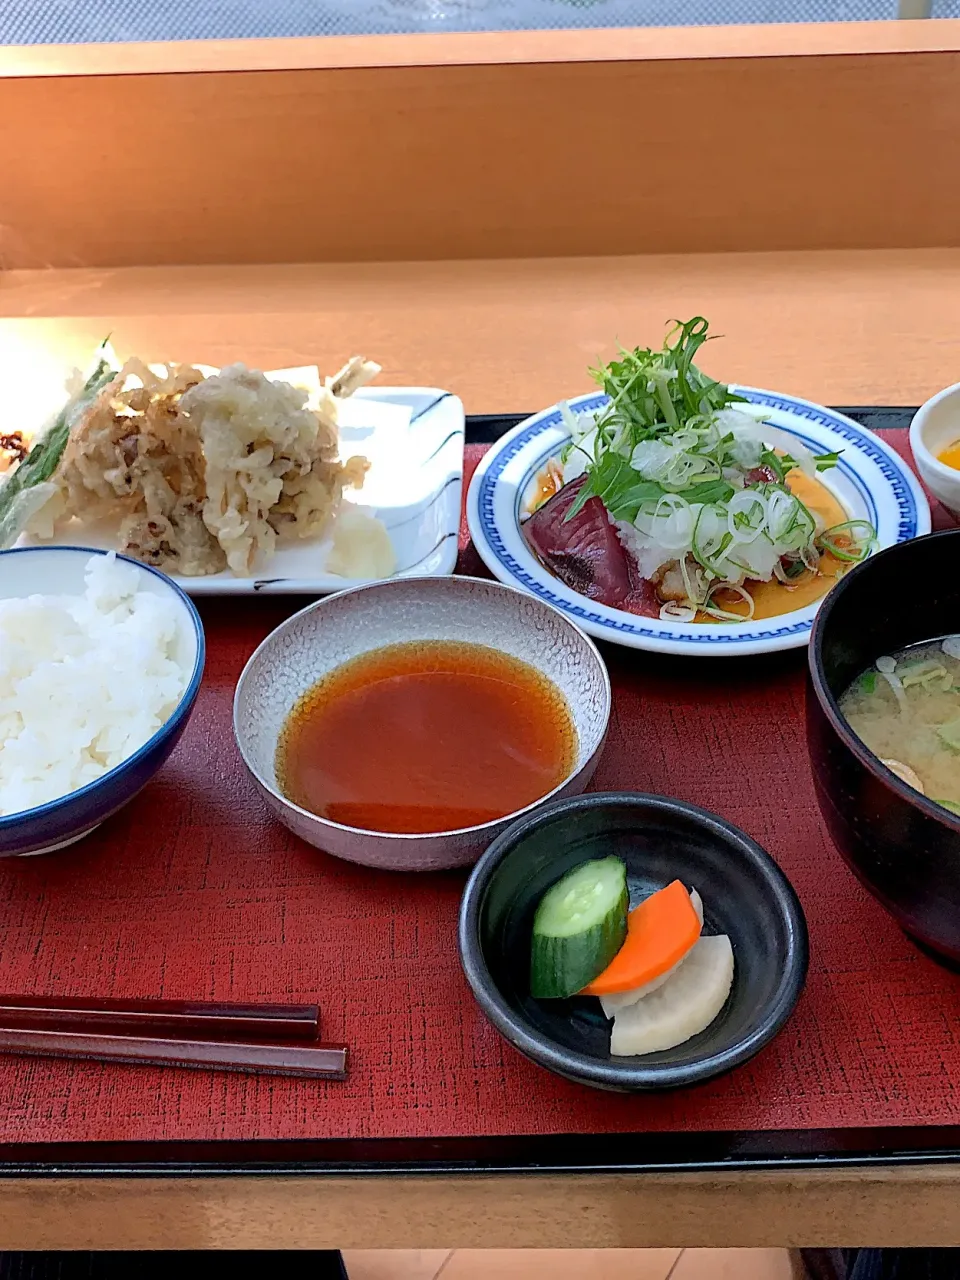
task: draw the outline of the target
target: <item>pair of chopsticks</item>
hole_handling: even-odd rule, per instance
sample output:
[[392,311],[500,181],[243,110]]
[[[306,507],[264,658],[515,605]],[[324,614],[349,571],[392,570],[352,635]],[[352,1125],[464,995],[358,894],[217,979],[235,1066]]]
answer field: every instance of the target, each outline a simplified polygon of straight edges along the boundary
[[64,999],[0,995],[0,1054],[16,1054],[332,1079],[347,1077],[347,1048],[320,1042],[320,1010],[316,1005],[230,1004],[152,1000]]

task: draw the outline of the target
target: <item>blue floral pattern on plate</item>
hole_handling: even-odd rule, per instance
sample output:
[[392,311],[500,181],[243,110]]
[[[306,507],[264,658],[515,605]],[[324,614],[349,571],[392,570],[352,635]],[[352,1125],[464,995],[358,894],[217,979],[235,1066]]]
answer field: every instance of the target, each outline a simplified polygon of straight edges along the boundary
[[[522,422],[490,448],[476,471],[468,496],[467,513],[471,534],[480,556],[502,582],[525,589],[572,617],[588,634],[627,646],[664,652],[728,655],[773,651],[802,646],[808,638],[817,604],[776,619],[732,624],[682,624],[645,618],[602,606],[569,589],[545,568],[528,548],[520,529],[521,506],[534,478],[567,439],[559,406],[554,406]],[[877,529],[881,547],[908,540],[930,531],[930,510],[918,481],[897,453],[870,431],[834,411],[794,397],[736,385],[730,389],[770,411],[770,421],[795,435],[815,451],[841,451],[840,464],[825,479],[853,517],[869,519]],[[591,412],[604,406],[607,397],[595,393],[569,401],[574,411]]]

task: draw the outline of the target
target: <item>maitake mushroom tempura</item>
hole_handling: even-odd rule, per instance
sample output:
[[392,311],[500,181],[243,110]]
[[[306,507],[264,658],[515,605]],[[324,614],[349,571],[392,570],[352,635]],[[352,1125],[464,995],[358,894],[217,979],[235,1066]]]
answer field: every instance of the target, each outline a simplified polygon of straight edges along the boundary
[[[876,531],[864,520],[845,520],[829,525],[799,496],[804,476],[816,486],[816,474],[837,464],[837,453],[813,454],[793,436],[763,421],[762,412],[698,370],[692,359],[707,336],[707,321],[699,317],[677,324],[661,351],[637,348],[592,373],[610,399],[598,412],[577,414],[562,406],[572,441],[541,481],[541,497],[557,490],[524,524],[525,537],[540,559],[569,587],[610,607],[675,621],[741,622],[753,616],[757,583],[779,583],[787,593],[813,579],[823,579],[821,588],[873,549]],[[823,491],[839,515],[839,506]]]
[[[0,490],[0,548],[10,546],[23,530],[44,538],[56,536],[72,522],[116,529],[116,549],[170,573],[197,577],[227,569],[246,576],[269,559],[279,541],[322,536],[339,509],[344,487],[361,485],[369,463],[362,457],[339,460],[338,402],[379,374],[379,366],[356,356],[335,377],[322,380],[316,368],[290,371],[290,382],[235,364],[218,371],[183,365],[150,365],[132,358],[119,368],[105,345],[90,375],[29,453],[21,449]],[[17,445],[12,437],[5,446],[8,456]]]

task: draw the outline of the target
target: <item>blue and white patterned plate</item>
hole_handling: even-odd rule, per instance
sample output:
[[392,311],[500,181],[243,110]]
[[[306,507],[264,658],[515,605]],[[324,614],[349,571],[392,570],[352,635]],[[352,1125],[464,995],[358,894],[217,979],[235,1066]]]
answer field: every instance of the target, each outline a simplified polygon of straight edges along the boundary
[[[520,531],[520,514],[533,492],[537,476],[569,439],[557,405],[525,420],[501,438],[485,455],[472,480],[467,501],[467,517],[474,544],[486,564],[502,582],[525,589],[570,615],[592,636],[634,648],[671,653],[730,656],[782,650],[806,645],[818,602],[777,618],[730,624],[681,623],[641,617],[596,603],[565,586],[542,565],[529,549]],[[814,452],[842,452],[838,466],[820,477],[853,519],[865,518],[875,526],[881,548],[930,532],[930,509],[917,479],[897,453],[878,437],[845,416],[801,399],[736,385],[732,390],[766,409],[769,422],[795,435]],[[595,393],[569,401],[574,411],[590,411],[603,407],[607,397]]]

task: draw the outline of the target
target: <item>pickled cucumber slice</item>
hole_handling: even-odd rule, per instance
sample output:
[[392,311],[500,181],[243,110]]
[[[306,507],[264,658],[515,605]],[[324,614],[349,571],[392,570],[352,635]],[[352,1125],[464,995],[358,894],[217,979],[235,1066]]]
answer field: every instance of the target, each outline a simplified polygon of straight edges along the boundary
[[575,868],[549,889],[540,902],[535,915],[531,949],[531,995],[543,999],[563,998],[576,994],[606,968],[622,946],[626,936],[629,900],[625,864],[615,856],[584,863]]

